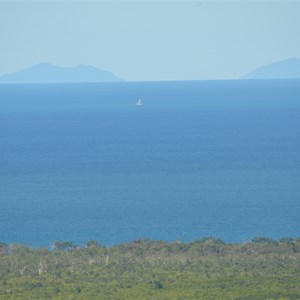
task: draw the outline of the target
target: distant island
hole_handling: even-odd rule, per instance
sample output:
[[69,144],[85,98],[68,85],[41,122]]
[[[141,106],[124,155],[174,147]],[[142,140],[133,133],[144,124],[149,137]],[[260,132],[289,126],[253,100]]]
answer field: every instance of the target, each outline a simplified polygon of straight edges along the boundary
[[[119,82],[124,81],[112,73],[92,66],[82,64],[72,67],[62,67],[47,63],[40,63],[17,72],[0,76],[0,82],[5,84],[10,83],[20,84],[27,83],[69,83],[92,82]],[[241,77],[240,79],[277,79],[300,78],[300,59],[296,58],[290,58],[288,59],[279,61],[262,66]]]
[[50,83],[93,82],[118,82],[122,80],[110,72],[99,69],[91,66],[85,65],[80,65],[73,67],[61,67],[57,66],[47,63],[41,63],[15,73],[0,76],[0,83]]
[[283,78],[281,79],[288,78],[300,78],[300,59],[295,58],[291,58],[289,59],[283,60],[266,65],[260,67],[242,77],[241,79],[274,79],[279,78],[277,79]]

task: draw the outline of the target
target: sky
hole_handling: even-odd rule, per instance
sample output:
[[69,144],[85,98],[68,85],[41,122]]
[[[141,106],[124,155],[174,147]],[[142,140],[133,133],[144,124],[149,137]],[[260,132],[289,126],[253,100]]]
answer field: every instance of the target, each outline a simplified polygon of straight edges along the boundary
[[125,1],[22,1],[0,0],[0,75],[15,72],[35,64],[45,62],[67,67],[82,64],[90,65],[112,72],[117,76],[127,81],[170,80],[191,80],[236,79],[263,65],[293,57],[300,58],[300,1],[246,1],[242,0],[232,1],[156,1]]

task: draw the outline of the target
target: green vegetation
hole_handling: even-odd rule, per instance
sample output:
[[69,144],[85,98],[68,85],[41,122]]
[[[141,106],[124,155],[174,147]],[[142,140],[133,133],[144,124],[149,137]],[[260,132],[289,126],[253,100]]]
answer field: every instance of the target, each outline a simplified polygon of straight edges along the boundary
[[285,238],[277,241],[262,237],[258,237],[246,244],[226,244],[220,240],[212,238],[207,238],[189,243],[140,240],[107,248],[95,241],[89,241],[84,248],[76,247],[72,242],[58,242],[53,244],[53,251],[44,248],[32,249],[22,245],[0,243],[0,299],[73,299],[177,299],[237,299],[241,300],[268,299],[300,299],[300,239]]

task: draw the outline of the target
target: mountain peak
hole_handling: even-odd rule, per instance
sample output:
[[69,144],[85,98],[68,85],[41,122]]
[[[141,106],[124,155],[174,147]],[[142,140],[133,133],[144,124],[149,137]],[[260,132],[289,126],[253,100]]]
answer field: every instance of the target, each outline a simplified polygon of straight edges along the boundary
[[298,58],[293,57],[262,66],[249,73],[242,77],[242,79],[259,79],[292,78],[300,78],[300,59]]
[[48,63],[39,63],[28,68],[15,73],[0,76],[0,83],[55,83],[88,82],[113,82],[122,81],[122,80],[110,72],[96,68],[92,66],[82,64],[72,67],[62,67],[58,66]]

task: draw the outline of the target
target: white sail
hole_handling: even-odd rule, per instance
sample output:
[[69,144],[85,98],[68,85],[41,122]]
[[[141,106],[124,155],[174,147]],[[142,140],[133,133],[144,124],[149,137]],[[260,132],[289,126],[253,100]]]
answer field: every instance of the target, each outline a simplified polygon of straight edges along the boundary
[[143,105],[142,100],[140,97],[139,99],[136,103],[137,106],[139,106]]

